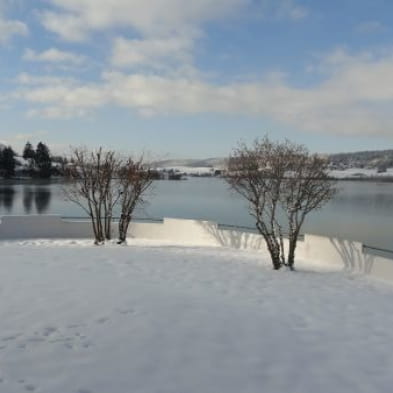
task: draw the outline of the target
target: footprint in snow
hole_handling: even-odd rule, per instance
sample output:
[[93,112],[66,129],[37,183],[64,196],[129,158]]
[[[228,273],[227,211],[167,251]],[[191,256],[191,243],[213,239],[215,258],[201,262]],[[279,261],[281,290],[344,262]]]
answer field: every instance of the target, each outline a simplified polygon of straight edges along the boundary
[[103,317],[98,319],[95,321],[99,324],[103,324],[107,322],[108,320],[109,322],[109,318],[107,317]]
[[55,327],[53,327],[49,326],[44,329],[43,335],[46,337],[48,337],[54,333],[57,332],[57,328]]
[[135,312],[135,310],[131,308],[129,309],[119,309],[118,312],[123,315],[134,314]]
[[73,329],[83,326],[82,324],[71,324],[66,326],[68,327],[66,328]]
[[4,342],[11,341],[16,339],[22,335],[20,334],[13,334],[15,335],[11,335],[3,337],[2,340]]

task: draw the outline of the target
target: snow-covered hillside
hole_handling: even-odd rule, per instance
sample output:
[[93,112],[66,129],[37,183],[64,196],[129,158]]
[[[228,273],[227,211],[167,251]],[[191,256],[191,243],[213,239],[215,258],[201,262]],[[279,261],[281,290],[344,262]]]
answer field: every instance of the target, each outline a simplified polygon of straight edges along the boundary
[[339,179],[352,178],[364,178],[385,177],[393,177],[393,168],[387,168],[385,172],[380,172],[376,169],[354,168],[350,168],[343,170],[334,170],[330,171],[330,175],[335,178]]
[[177,173],[180,173],[188,175],[196,175],[200,176],[207,175],[214,175],[215,169],[216,168],[206,167],[198,167],[178,166],[173,166],[175,167],[156,168],[159,170],[173,171]]
[[141,243],[126,247],[113,246],[93,247],[90,242],[31,241],[22,243],[1,243],[0,286],[1,295],[0,312],[0,392],[84,393],[274,393],[391,392],[393,381],[393,313],[393,288],[339,272],[319,272],[304,266],[296,273],[272,271],[267,261],[261,262],[261,254],[224,249],[185,248]]

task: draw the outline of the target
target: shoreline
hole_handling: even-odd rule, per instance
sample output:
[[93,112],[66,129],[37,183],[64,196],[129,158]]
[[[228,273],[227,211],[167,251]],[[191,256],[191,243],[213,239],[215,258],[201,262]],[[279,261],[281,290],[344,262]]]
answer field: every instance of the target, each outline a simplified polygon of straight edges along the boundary
[[[63,177],[52,177],[48,179],[29,177],[0,178],[0,184],[11,184],[18,183],[16,184],[31,183],[47,184],[54,183],[58,183],[67,182],[67,179]],[[353,177],[330,177],[330,180],[339,182],[343,181],[366,182],[376,182],[393,183],[393,176],[367,176],[361,177],[355,176]],[[225,177],[215,176],[188,176],[188,177],[180,180],[186,180],[189,178],[205,178],[218,179],[222,180]],[[168,179],[155,179],[158,181]],[[167,180],[172,180],[171,178]]]

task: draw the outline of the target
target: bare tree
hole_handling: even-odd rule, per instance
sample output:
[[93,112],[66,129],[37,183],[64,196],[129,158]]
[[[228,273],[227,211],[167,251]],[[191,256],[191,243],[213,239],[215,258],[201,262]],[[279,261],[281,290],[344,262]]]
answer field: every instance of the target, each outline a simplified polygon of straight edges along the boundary
[[274,155],[274,147],[272,143],[265,138],[262,142],[255,141],[253,146],[249,147],[244,144],[240,144],[233,152],[228,161],[228,175],[226,178],[232,188],[242,196],[249,202],[249,211],[256,221],[256,227],[265,240],[268,249],[272,259],[273,267],[278,270],[281,266],[281,250],[276,217],[279,199],[278,196],[279,184],[273,176],[271,161]]
[[286,263],[290,269],[294,269],[295,257],[295,252],[299,235],[303,224],[307,215],[314,210],[322,208],[335,194],[337,190],[333,181],[329,178],[328,171],[328,161],[316,154],[312,155],[304,148],[295,146],[290,158],[290,167],[282,187],[281,194],[281,203],[286,216],[288,227],[288,236],[289,246],[287,259]]
[[121,194],[119,187],[119,180],[118,178],[122,162],[113,151],[108,151],[103,154],[104,159],[101,168],[101,172],[99,175],[101,186],[101,192],[103,196],[104,225],[105,238],[109,241],[112,237],[112,231],[113,209],[118,202]]
[[119,171],[120,191],[120,201],[121,214],[119,222],[119,244],[126,242],[128,228],[132,218],[132,216],[137,205],[144,202],[143,196],[152,184],[153,180],[152,174],[150,170],[144,162],[143,157],[142,156],[139,160],[135,161],[131,158],[128,159]]
[[[303,146],[294,144],[287,140],[281,143],[270,141],[267,136],[260,140],[256,140],[250,148],[243,142],[234,150],[228,161],[227,180],[231,187],[248,201],[250,214],[256,219],[256,228],[263,237],[269,251],[274,269],[278,270],[284,265],[288,265],[292,270],[294,266],[296,244],[306,215],[313,210],[321,207],[334,195],[334,187],[327,177],[325,161],[317,156],[311,156]],[[289,250],[286,254],[284,237],[288,231],[289,238]]]
[[68,170],[69,184],[64,190],[67,198],[82,208],[90,217],[95,239],[95,244],[103,244],[106,238],[110,238],[111,234],[112,211],[119,197],[113,187],[113,179],[120,164],[113,151],[105,151],[101,148],[94,152],[90,152],[82,148],[75,148],[72,152],[73,167]]

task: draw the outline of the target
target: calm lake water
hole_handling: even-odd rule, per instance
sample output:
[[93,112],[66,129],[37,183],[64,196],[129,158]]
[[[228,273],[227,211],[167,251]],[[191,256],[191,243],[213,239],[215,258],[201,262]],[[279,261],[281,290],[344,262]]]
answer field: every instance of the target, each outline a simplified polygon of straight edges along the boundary
[[[339,194],[323,209],[310,215],[303,232],[343,238],[360,241],[368,245],[389,249],[393,249],[393,183],[365,182],[339,182]],[[148,197],[148,202],[143,208],[138,210],[137,216],[141,218],[161,218],[166,217],[204,219],[216,221],[222,224],[236,225],[253,227],[254,223],[252,218],[248,215],[246,203],[238,196],[230,192],[226,183],[222,179],[208,178],[191,178],[185,181],[156,181]],[[0,185],[0,215],[49,214],[58,214],[65,217],[81,217],[86,215],[79,207],[64,199],[63,184],[55,182],[7,182],[3,181]]]

